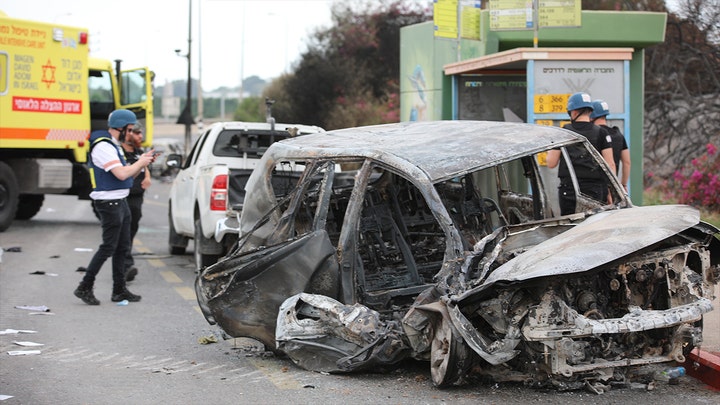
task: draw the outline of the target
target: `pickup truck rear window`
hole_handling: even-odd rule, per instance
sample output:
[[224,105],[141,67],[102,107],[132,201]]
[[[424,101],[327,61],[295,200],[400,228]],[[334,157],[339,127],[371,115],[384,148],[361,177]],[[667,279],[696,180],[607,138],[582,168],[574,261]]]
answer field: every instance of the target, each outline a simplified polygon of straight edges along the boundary
[[213,149],[213,155],[221,157],[243,157],[245,153],[247,158],[260,158],[268,147],[273,143],[290,137],[289,133],[285,131],[255,130],[225,130],[219,134]]

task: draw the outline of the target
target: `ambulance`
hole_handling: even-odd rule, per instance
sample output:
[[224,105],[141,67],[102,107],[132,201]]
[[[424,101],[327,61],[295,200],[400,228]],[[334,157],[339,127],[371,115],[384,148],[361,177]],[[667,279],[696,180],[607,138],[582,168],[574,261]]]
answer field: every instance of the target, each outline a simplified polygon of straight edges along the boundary
[[40,210],[46,194],[74,195],[81,199],[89,199],[91,184],[87,164],[88,141],[91,130],[107,129],[107,119],[110,112],[118,108],[126,108],[135,112],[144,130],[146,146],[152,144],[153,115],[152,106],[152,72],[146,67],[124,71],[120,69],[120,61],[100,60],[89,56],[89,34],[87,29],[11,18],[0,10],[0,231],[6,230],[14,219],[30,219]]

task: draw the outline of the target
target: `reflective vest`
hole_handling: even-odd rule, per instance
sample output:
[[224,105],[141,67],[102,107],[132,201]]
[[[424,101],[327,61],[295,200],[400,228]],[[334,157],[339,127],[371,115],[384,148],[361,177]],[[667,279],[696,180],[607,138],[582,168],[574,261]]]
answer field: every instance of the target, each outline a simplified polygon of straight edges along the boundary
[[106,171],[102,168],[96,168],[93,163],[92,156],[92,152],[95,146],[101,142],[108,142],[116,149],[119,159],[123,166],[127,165],[123,152],[120,147],[114,143],[108,131],[95,131],[91,133],[90,142],[90,150],[88,154],[88,163],[92,185],[94,191],[106,191],[124,189],[131,189],[133,182],[133,177],[120,181],[111,171]]

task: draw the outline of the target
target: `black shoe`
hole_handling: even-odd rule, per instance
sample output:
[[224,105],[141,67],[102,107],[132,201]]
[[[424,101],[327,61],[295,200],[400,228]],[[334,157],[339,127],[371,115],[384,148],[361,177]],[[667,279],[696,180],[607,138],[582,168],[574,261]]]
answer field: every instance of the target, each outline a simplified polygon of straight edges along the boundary
[[93,292],[92,287],[84,285],[81,283],[74,292],[74,295],[79,298],[85,303],[89,305],[100,305],[100,301],[94,296]]
[[125,276],[126,281],[133,281],[136,276],[138,273],[138,271],[136,267],[129,267],[131,268],[127,269]]
[[125,300],[132,302],[137,302],[141,300],[141,295],[136,295],[127,290],[127,288],[122,288],[124,289],[120,291],[112,294],[111,298],[112,302],[119,302]]

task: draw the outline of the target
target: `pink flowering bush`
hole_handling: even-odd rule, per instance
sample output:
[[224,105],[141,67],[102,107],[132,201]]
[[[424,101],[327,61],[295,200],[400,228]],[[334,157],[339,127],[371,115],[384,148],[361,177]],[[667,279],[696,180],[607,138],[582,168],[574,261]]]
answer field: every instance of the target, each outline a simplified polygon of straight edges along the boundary
[[705,211],[714,212],[720,212],[720,154],[717,147],[712,144],[706,144],[707,153],[691,161],[691,165],[675,172],[672,178],[662,181],[658,187],[658,191],[663,195],[663,199],[694,206]]

